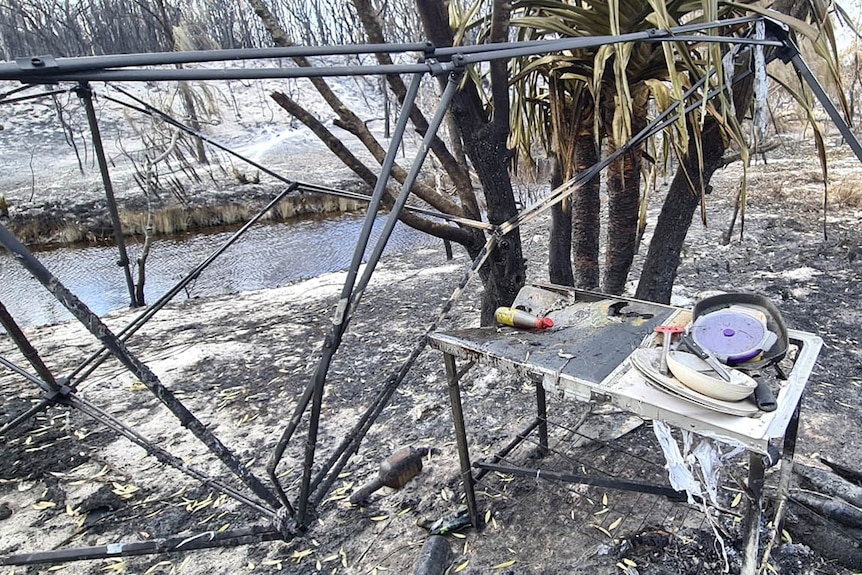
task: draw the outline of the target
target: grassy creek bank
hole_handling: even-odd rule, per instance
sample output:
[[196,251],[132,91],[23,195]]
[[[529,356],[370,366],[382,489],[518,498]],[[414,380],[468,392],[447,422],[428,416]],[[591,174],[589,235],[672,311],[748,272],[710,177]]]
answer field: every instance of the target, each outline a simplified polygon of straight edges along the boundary
[[[219,189],[187,193],[181,196],[163,194],[152,199],[148,204],[143,194],[134,195],[126,194],[116,199],[123,234],[128,237],[143,237],[149,223],[154,235],[170,235],[243,224],[261,210],[285,187],[245,184],[226,185]],[[25,244],[43,249],[59,246],[114,242],[114,228],[107,199],[102,195],[88,194],[89,198],[83,201],[65,197],[39,203],[9,203],[6,217],[0,216],[0,221]],[[366,202],[315,192],[294,191],[281,200],[264,216],[265,220],[279,222],[302,216],[351,212],[364,209]],[[353,183],[356,192],[365,192],[361,187]]]
[[[861,206],[831,202],[823,237],[822,184],[817,183],[817,157],[800,146],[750,168],[745,235],[721,241],[731,219],[741,168],[733,164],[717,174],[708,200],[709,226],[692,225],[672,303],[688,306],[705,290],[749,291],[766,295],[778,306],[790,327],[819,334],[826,342],[804,397],[797,450],[798,461],[818,466],[820,456],[847,462],[862,462],[862,430],[857,423],[862,404],[858,327],[862,322]],[[64,565],[62,573],[223,573],[370,574],[411,573],[432,521],[458,510],[462,495],[442,358],[438,351],[424,350],[319,508],[308,532],[295,540],[165,555],[101,559]],[[0,442],[0,554],[111,543],[267,523],[265,518],[205,486],[158,464],[152,457],[78,411],[59,406],[29,420]],[[192,411],[260,477],[281,430],[314,371],[346,275],[342,271],[280,288],[175,302],[157,315],[127,344]],[[479,494],[485,528],[447,536],[451,554],[446,566],[450,573],[576,575],[696,573],[739,572],[740,526],[730,520],[715,530],[692,518],[689,506],[613,491],[501,474],[492,478],[494,489]],[[385,259],[377,270],[329,372],[317,445],[321,461],[343,439],[388,376],[397,370],[457,284],[469,262],[461,250],[448,262],[441,247],[419,249]],[[211,477],[231,482],[231,477],[128,372],[111,360],[82,385],[78,392]],[[477,457],[497,451],[535,416],[533,385],[484,365],[472,369],[461,383],[472,448]],[[788,516],[787,535],[772,552],[771,570],[784,574],[848,574],[857,572],[806,537],[807,523]],[[620,412],[549,398],[549,414],[587,424],[633,448],[647,444],[653,434],[649,423]],[[402,445],[432,448],[420,474],[399,491],[383,488],[360,507],[349,504],[348,494],[377,474],[380,461]],[[67,373],[98,346],[78,323],[28,330],[27,335],[56,374]],[[521,228],[530,281],[547,279],[547,222],[542,219]],[[39,393],[13,373],[0,372],[3,422],[39,400]],[[481,286],[474,280],[441,329],[477,326]],[[278,471],[290,494],[295,494],[305,446],[305,428],[300,428]],[[834,173],[848,182],[862,172],[858,163],[836,157]],[[110,313],[105,320],[115,332],[128,323],[134,312]],[[9,339],[0,336],[0,355],[25,364]],[[660,206],[651,203],[646,242]],[[5,570],[20,573],[48,572],[46,566]],[[716,532],[726,541],[726,555],[717,544]],[[633,278],[646,251],[640,248]]]

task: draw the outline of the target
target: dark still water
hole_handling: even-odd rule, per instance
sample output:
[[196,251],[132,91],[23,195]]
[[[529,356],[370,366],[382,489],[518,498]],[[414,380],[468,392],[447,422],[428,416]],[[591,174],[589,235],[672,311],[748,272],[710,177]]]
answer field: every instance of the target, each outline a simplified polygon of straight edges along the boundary
[[[306,219],[276,224],[258,224],[249,230],[192,283],[187,288],[189,297],[211,296],[278,286],[348,268],[363,221],[362,215],[346,215],[328,219]],[[102,247],[68,248],[36,253],[36,257],[68,288],[99,315],[128,306],[129,296],[122,269],[116,265],[117,253],[115,246]],[[154,302],[178,282],[231,236],[232,232],[195,235],[180,239],[157,239],[152,246],[146,268],[146,303]],[[22,266],[3,251],[0,255],[0,300],[20,326],[40,326],[68,320],[73,318]],[[384,255],[399,253],[420,247],[437,245],[441,241],[398,223],[388,243]],[[371,250],[383,226],[385,216],[377,219],[367,253]],[[130,242],[128,249],[130,261],[136,261],[141,246]],[[181,292],[175,299],[187,297]]]

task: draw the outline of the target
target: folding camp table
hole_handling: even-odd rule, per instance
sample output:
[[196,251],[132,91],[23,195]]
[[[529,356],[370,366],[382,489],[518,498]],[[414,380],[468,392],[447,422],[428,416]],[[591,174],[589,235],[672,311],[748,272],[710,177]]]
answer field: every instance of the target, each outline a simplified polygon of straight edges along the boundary
[[[533,468],[500,467],[499,462],[530,434],[537,432],[539,453],[548,451],[547,393],[565,401],[606,402],[645,419],[660,421],[719,441],[743,446],[749,453],[748,489],[752,499],[746,518],[745,569],[751,571],[756,563],[765,469],[779,460],[778,442],[783,438],[781,474],[790,474],[797,435],[800,401],[823,342],[817,335],[789,329],[789,355],[780,365],[792,364],[789,370],[777,370],[777,410],[746,417],[718,412],[672,394],[653,385],[631,365],[630,356],[637,348],[661,346],[661,334],[655,333],[655,327],[668,324],[685,325],[691,320],[691,311],[665,305],[546,284],[523,287],[513,305],[536,315],[551,317],[556,325],[548,330],[523,330],[507,327],[472,328],[431,334],[430,345],[444,354],[453,421],[467,506],[473,527],[480,527],[474,486],[476,474],[495,470],[524,475],[570,480],[574,476]],[[471,462],[459,380],[477,362],[535,381],[537,416],[528,427],[490,460]],[[614,484],[604,480],[604,486],[650,493],[674,494],[672,488],[624,481]],[[593,484],[591,479],[574,477],[574,481]],[[460,372],[456,360],[469,362]]]

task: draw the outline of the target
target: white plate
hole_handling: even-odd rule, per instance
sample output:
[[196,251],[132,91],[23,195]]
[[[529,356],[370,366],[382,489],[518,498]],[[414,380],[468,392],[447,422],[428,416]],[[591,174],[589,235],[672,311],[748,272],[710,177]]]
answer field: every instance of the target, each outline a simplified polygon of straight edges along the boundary
[[678,381],[700,393],[718,399],[728,401],[740,401],[750,396],[755,390],[758,382],[738,369],[726,368],[732,380],[726,382],[711,368],[707,362],[693,354],[679,351],[669,351],[667,358],[667,364],[670,371]]
[[739,416],[754,416],[761,413],[753,402],[747,401],[731,402],[713,398],[702,394],[684,385],[674,378],[662,375],[659,370],[662,349],[647,349],[641,348],[634,351],[629,359],[633,367],[639,371],[649,383],[670,394],[713,411]]

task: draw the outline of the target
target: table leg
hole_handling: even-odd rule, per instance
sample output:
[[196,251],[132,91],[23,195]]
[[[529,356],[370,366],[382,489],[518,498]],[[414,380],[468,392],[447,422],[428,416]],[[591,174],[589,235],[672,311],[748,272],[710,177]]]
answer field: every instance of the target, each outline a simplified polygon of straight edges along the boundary
[[473,527],[479,529],[478,510],[475,497],[474,479],[469,454],[459,384],[459,377],[454,356],[444,352],[444,357],[452,415],[455,431],[457,447],[459,454],[461,473],[469,515]]
[[759,572],[764,574],[767,567],[772,549],[780,538],[782,523],[787,504],[788,494],[791,481],[798,430],[801,401],[797,405],[788,424],[784,438],[775,508],[770,535],[766,543],[760,562]]
[[549,454],[547,417],[546,394],[541,381],[536,381],[537,415],[539,422],[538,426],[539,444],[538,452],[539,456],[543,457]]
[[752,499],[749,505],[746,517],[746,531],[744,540],[743,561],[740,575],[755,575],[758,567],[757,559],[759,542],[760,526],[762,515],[762,499],[765,471],[763,456],[752,452],[749,456],[749,476],[748,487]]

